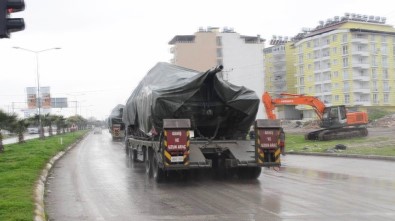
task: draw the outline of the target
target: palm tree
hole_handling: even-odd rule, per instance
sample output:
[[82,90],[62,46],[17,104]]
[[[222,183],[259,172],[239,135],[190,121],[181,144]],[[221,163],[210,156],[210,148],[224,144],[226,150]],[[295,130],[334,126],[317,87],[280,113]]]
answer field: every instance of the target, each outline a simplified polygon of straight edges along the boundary
[[49,114],[44,115],[43,120],[42,118],[44,126],[48,126],[48,128],[49,136],[53,136],[52,124],[56,121],[57,116],[53,115],[52,115],[48,113]]
[[10,130],[13,127],[11,126],[16,120],[16,115],[10,115],[0,110],[0,149],[0,153],[4,152],[4,148],[3,141],[2,131],[1,130],[4,129]]
[[25,142],[24,137],[24,133],[29,125],[28,121],[24,119],[18,119],[20,120],[15,120],[12,125],[12,131],[17,133],[18,137],[18,143],[23,143]]
[[56,116],[55,114],[55,119],[54,121],[56,125],[57,129],[57,134],[63,133],[65,132],[66,122],[65,123],[66,119],[62,116],[60,115]]

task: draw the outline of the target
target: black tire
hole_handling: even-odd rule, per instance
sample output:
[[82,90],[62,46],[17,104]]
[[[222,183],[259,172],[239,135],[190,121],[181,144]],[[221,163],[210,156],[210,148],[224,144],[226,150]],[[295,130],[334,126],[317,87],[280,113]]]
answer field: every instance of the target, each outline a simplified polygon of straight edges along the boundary
[[152,169],[153,177],[157,183],[160,183],[165,181],[166,179],[166,175],[165,171],[161,168],[160,169],[158,161],[155,156],[154,158],[153,156],[152,165]]
[[245,167],[241,168],[238,168],[237,174],[240,179],[256,179],[260,176],[261,172],[261,167]]
[[151,152],[147,147],[144,151],[144,159],[145,167],[145,171],[148,176],[148,177],[152,177],[152,165],[151,160],[152,162],[152,156]]
[[132,162],[137,162],[138,161],[137,156],[137,150],[133,149],[130,149],[129,151],[129,155]]

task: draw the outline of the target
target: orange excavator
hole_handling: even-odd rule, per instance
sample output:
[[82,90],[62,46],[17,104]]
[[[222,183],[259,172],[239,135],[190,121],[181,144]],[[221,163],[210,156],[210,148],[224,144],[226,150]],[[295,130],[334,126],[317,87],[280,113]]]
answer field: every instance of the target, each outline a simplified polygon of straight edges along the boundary
[[305,140],[332,140],[368,136],[368,131],[366,127],[368,123],[368,117],[366,112],[348,112],[344,105],[334,106],[327,107],[321,100],[313,96],[284,93],[280,94],[280,98],[272,98],[268,92],[265,92],[262,96],[262,101],[265,107],[268,119],[276,119],[276,116],[273,112],[276,106],[289,105],[309,105],[314,109],[320,120],[320,127],[324,129],[310,132],[305,135]]

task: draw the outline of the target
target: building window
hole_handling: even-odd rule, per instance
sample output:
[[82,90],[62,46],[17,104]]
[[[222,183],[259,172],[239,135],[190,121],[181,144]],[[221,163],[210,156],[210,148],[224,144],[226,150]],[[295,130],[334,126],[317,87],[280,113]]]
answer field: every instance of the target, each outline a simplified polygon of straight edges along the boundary
[[373,91],[378,91],[377,82],[378,81],[372,81],[372,85]]
[[349,83],[350,82],[346,81],[344,83],[344,91],[349,91],[350,90]]
[[382,43],[386,43],[386,36],[384,35],[382,35],[381,38]]
[[381,53],[384,55],[388,54],[387,53],[387,45],[386,44],[382,44],[381,47]]
[[315,88],[315,93],[321,93],[321,85],[316,85]]
[[337,65],[337,59],[334,59],[333,62],[334,65]]
[[372,98],[374,104],[378,104],[378,94],[377,93],[373,93],[372,96],[373,100]]
[[220,57],[218,58],[222,57],[222,48],[217,48],[217,57]]
[[221,36],[217,36],[216,38],[216,42],[217,46],[222,46],[222,37]]
[[350,102],[350,95],[349,94],[345,94],[344,96],[345,104],[349,104]]
[[388,69],[383,69],[383,79],[388,80],[389,78]]
[[371,74],[372,78],[373,79],[377,79],[377,69],[376,68],[372,68],[371,72],[372,76]]
[[318,59],[320,56],[320,51],[314,51],[314,59]]
[[303,62],[303,54],[300,54],[299,57],[299,63],[302,64]]
[[304,94],[305,92],[304,91],[304,87],[300,87],[299,92],[300,90],[300,94]]
[[373,54],[377,54],[376,46],[373,42],[373,44],[370,44],[371,52]]
[[377,56],[371,56],[371,65],[373,66],[377,66]]
[[320,78],[321,74],[320,73],[316,73],[318,74],[315,74],[315,79],[316,83],[317,81],[321,81],[321,76]]
[[345,43],[348,41],[348,34],[346,33],[342,35],[342,42]]
[[342,48],[342,53],[343,55],[347,55],[348,53],[348,46],[347,45],[343,45]]
[[299,83],[301,86],[304,85],[304,77],[300,77],[299,79]]
[[349,79],[349,75],[347,70],[343,70],[343,77],[345,80]]
[[370,37],[371,41],[375,41],[375,35],[373,34],[370,36],[371,38]]
[[308,70],[311,70],[312,66],[311,64],[308,64]]
[[383,83],[383,90],[388,92],[389,90],[389,82],[385,81]]
[[338,71],[334,71],[336,72],[333,72],[333,77],[336,78],[338,77]]
[[311,46],[311,44],[309,40],[307,43],[307,47],[310,48]]
[[384,57],[383,55],[382,60],[382,66],[384,67],[388,67],[388,61],[387,57]]
[[335,42],[337,39],[337,35],[335,34],[333,35],[332,36],[332,42]]
[[334,55],[338,54],[337,53],[337,47],[334,47],[332,50]]
[[311,59],[312,58],[312,54],[310,53],[308,53],[308,59]]
[[384,93],[384,100],[383,98],[384,103],[389,103],[389,94],[388,93]]
[[347,68],[348,66],[348,59],[349,58],[345,57],[343,59],[343,68]]
[[335,102],[338,102],[339,100],[339,95],[335,95],[334,98]]
[[299,68],[299,73],[300,75],[304,75],[304,67],[302,64]]

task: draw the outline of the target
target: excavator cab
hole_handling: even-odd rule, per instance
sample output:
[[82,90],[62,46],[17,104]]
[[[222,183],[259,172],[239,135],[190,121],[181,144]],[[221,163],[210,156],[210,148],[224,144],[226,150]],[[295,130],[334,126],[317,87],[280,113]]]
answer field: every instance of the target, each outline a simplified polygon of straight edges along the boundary
[[341,105],[337,106],[325,107],[320,124],[321,127],[326,129],[339,128],[346,126],[347,126],[347,119],[346,112],[347,114],[346,108],[344,105]]

